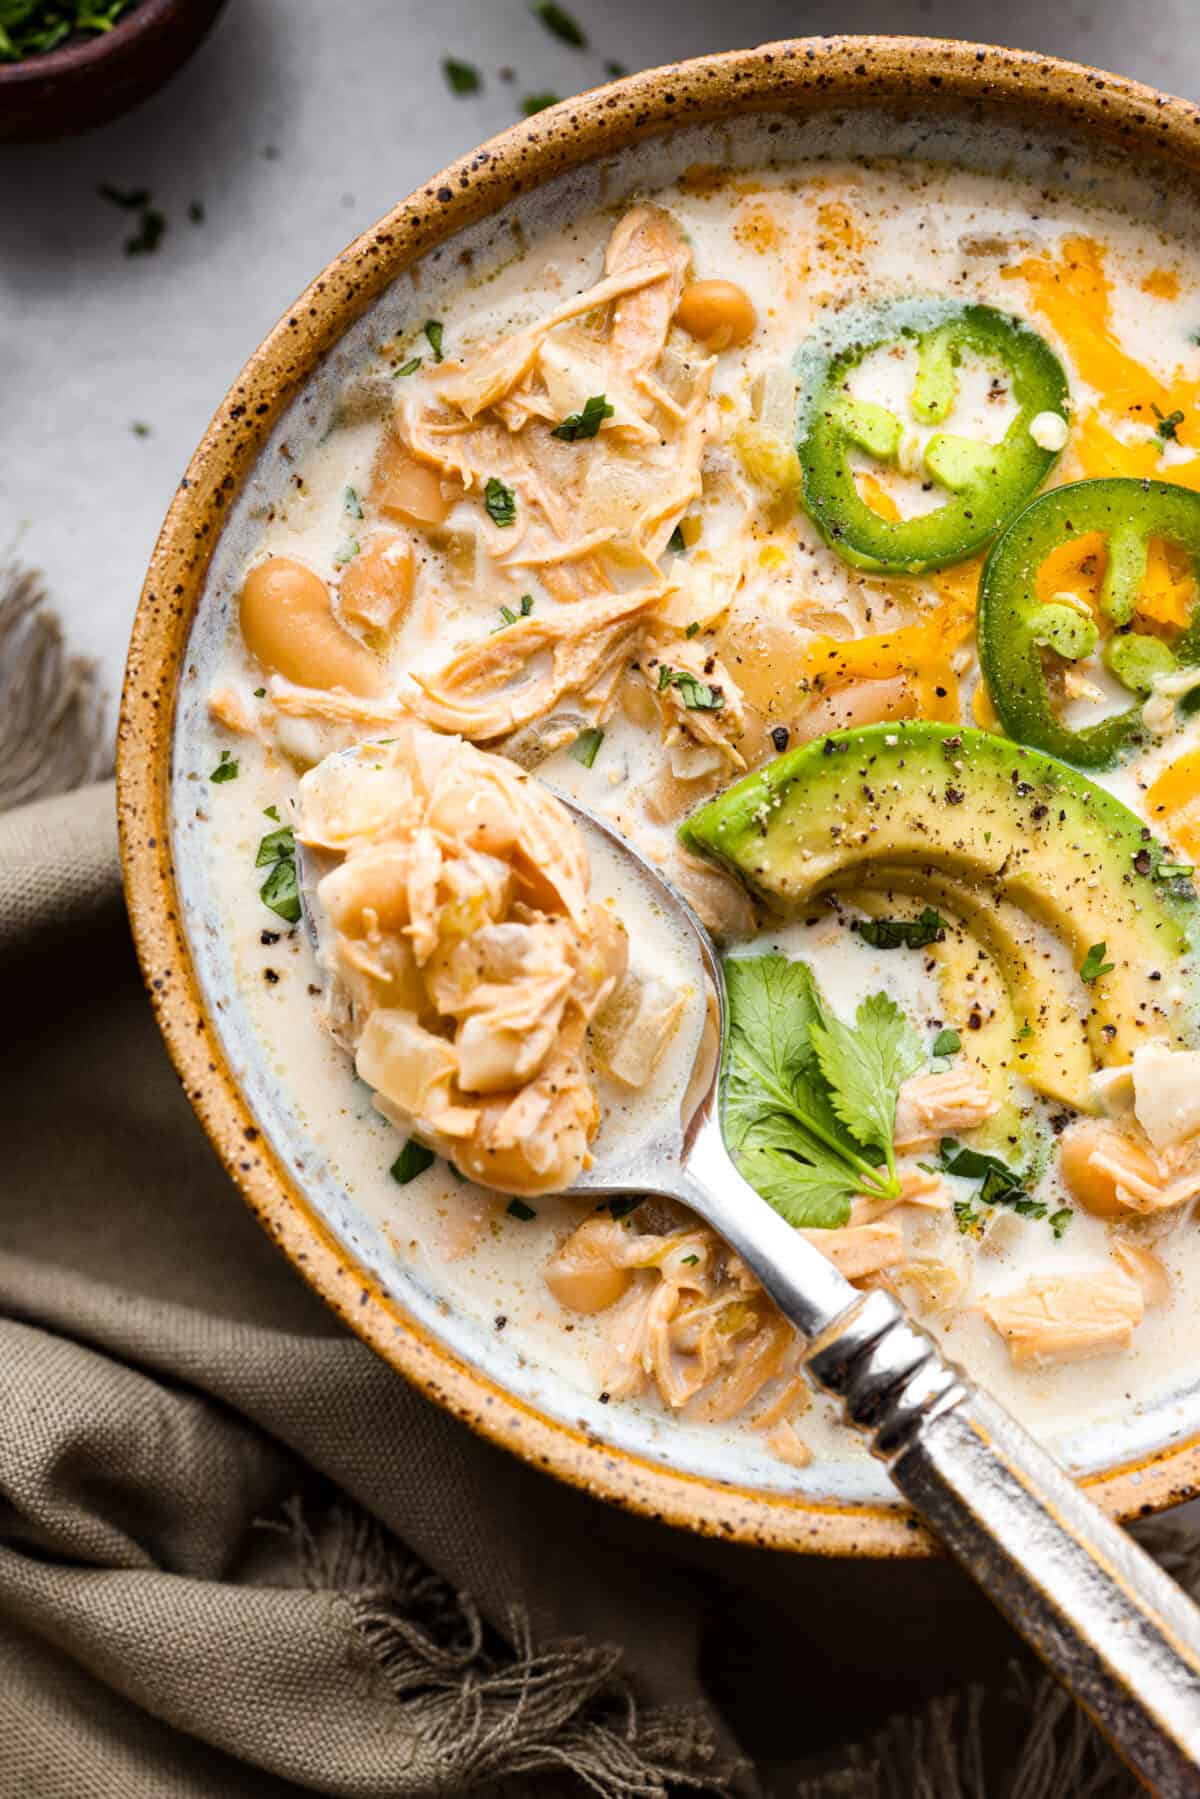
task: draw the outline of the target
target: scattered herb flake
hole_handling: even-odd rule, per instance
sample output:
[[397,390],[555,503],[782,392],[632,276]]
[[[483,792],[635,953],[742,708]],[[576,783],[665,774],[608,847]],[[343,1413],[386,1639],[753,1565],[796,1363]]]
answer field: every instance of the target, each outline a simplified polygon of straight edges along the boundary
[[[265,697],[267,690],[265,686],[261,686],[253,690],[253,694],[255,698],[260,698]],[[268,815],[278,817],[277,813],[273,808],[269,810]]]
[[151,425],[143,421],[132,421],[130,427],[131,433],[137,437],[142,439],[149,438],[152,433]]
[[682,1258],[682,1265],[689,1266],[694,1266],[698,1264],[700,1259],[698,1255],[694,1253]]
[[[263,836],[258,847],[255,866],[259,868],[295,857],[295,844],[293,828],[289,826],[283,826]],[[265,816],[278,819],[277,808],[272,807],[265,810]]]
[[360,553],[360,544],[356,538],[349,538],[341,545],[335,554],[334,561],[336,567],[342,567],[354,558]]
[[150,190],[144,188],[128,189],[121,189],[114,184],[105,182],[98,185],[96,191],[98,195],[118,207],[126,210],[139,211],[148,206],[151,198]]
[[1177,427],[1184,422],[1185,416],[1183,410],[1177,410],[1167,415],[1163,415],[1158,407],[1152,403],[1152,408],[1158,421],[1154,432],[1164,444],[1177,441]]
[[1056,1240],[1061,1240],[1066,1230],[1073,1219],[1074,1213],[1070,1207],[1063,1207],[1049,1215],[1048,1221]]
[[931,1053],[936,1056],[950,1057],[956,1054],[961,1048],[961,1038],[958,1032],[949,1028],[943,1028],[936,1036],[932,1046]]
[[531,9],[548,31],[562,42],[574,48],[585,49],[588,43],[587,36],[573,16],[554,0],[536,0]]
[[301,906],[295,860],[291,855],[276,861],[260,890],[260,897],[267,907],[290,924],[296,924],[301,916]]
[[609,78],[615,80],[624,78],[628,73],[627,67],[618,61],[605,61],[605,71]]
[[852,929],[872,947],[885,950],[902,947],[920,949],[945,938],[945,922],[933,908],[925,907],[916,919],[902,920],[876,919],[861,919],[852,921]]
[[440,362],[444,359],[443,348],[444,325],[441,321],[430,319],[423,325],[423,332],[430,346],[435,362]]
[[686,626],[684,636],[690,640],[699,634],[701,628],[699,622],[693,621]]
[[667,550],[677,554],[685,553],[686,545],[682,531],[681,524],[677,523],[667,543]]
[[221,749],[219,763],[210,775],[210,781],[214,783],[223,783],[237,778],[239,773],[239,764],[228,749]]
[[1081,981],[1091,984],[1114,969],[1115,964],[1105,961],[1107,947],[1105,941],[1090,945],[1079,971]]
[[124,247],[126,256],[131,256],[156,252],[167,229],[166,217],[159,211],[148,207],[141,214],[136,234],[127,240]]
[[[278,823],[279,819],[279,814],[277,806],[273,804],[264,809],[264,816]],[[260,690],[255,691],[260,694],[265,694],[265,688]],[[255,865],[261,866],[261,862]],[[260,853],[262,847],[260,843]]]
[[529,1222],[537,1217],[537,1211],[519,1198],[515,1197],[510,1200],[507,1210],[508,1215],[522,1222]]
[[389,1171],[393,1179],[400,1185],[406,1185],[429,1168],[436,1159],[434,1153],[414,1138],[410,1138],[404,1145]]
[[675,669],[666,664],[661,664],[659,671],[657,690],[661,692],[673,686],[678,689],[686,709],[715,711],[724,708],[725,698],[721,689],[703,682],[690,671]]
[[554,105],[559,103],[561,96],[549,91],[526,95],[521,102],[521,109],[524,116],[528,118]]
[[450,91],[457,96],[465,96],[479,91],[483,84],[479,70],[472,64],[450,57],[445,57],[442,62],[442,70]]
[[348,485],[344,490],[343,500],[344,508],[354,518],[361,520],[364,516],[364,511],[358,495],[355,489]]
[[597,435],[603,421],[613,415],[614,409],[607,401],[604,395],[595,395],[587,398],[581,411],[565,418],[552,432],[553,437],[569,442],[593,438]]
[[590,768],[594,765],[598,751],[604,739],[604,730],[597,728],[590,728],[580,733],[569,746],[568,752],[572,758],[585,767]]
[[511,527],[515,522],[516,514],[516,500],[513,490],[494,476],[489,478],[486,484],[484,498],[486,511],[492,520],[498,527],[505,528]]
[[198,200],[193,200],[188,207],[188,218],[191,223],[198,225],[203,224],[206,218],[206,212],[204,204]]
[[410,376],[416,372],[422,365],[422,357],[414,356],[393,372],[393,378],[400,378]]
[[526,594],[520,597],[519,610],[515,611],[506,605],[500,605],[501,622],[498,626],[494,627],[491,634],[495,633],[517,623],[520,619],[529,617],[533,610],[533,600],[532,595]]

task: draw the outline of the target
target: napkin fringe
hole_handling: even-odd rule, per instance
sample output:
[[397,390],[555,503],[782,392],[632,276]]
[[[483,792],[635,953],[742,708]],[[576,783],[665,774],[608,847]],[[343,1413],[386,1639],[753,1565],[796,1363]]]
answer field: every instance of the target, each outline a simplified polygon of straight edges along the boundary
[[681,1708],[642,1708],[620,1674],[620,1647],[567,1638],[536,1646],[527,1614],[513,1607],[504,1636],[488,1627],[469,1595],[457,1593],[362,1510],[337,1502],[317,1533],[310,1529],[298,1500],[286,1506],[284,1530],[293,1545],[303,1582],[313,1590],[339,1592],[347,1602],[358,1639],[402,1711],[414,1748],[406,1793],[463,1793],[552,1773],[571,1776],[599,1799],[663,1799],[682,1788],[725,1793],[745,1765],[719,1751],[716,1733],[702,1713]]
[[112,755],[105,728],[104,710],[97,665],[90,658],[67,654],[61,621],[49,606],[43,579],[36,571],[11,564],[0,568],[0,811],[72,790],[111,773]]

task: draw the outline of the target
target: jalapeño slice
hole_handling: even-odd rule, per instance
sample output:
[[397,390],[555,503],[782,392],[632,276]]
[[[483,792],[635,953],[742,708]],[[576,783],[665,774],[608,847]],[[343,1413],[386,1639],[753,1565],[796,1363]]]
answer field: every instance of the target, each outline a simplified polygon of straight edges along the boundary
[[[1052,469],[1059,451],[1041,447],[1030,432],[1035,420],[1052,413],[1059,436],[1069,403],[1065,372],[1047,343],[1025,323],[987,306],[931,299],[893,301],[836,328],[834,339],[806,346],[799,357],[802,385],[798,449],[804,504],[827,542],[853,566],[882,573],[919,574],[965,559],[993,537],[1025,504]],[[895,466],[911,460],[912,426],[942,424],[954,409],[961,358],[968,350],[1003,373],[1020,410],[998,443],[938,431],[917,451],[915,472],[944,492],[943,503],[918,516],[890,520],[873,511],[857,489],[852,459],[867,458]],[[887,407],[850,392],[850,376],[873,350],[907,342],[916,346],[917,368],[905,421]]]
[[1112,633],[1105,646],[1104,660],[1117,679],[1140,696],[1148,692],[1155,676],[1180,664],[1200,664],[1200,606],[1169,647],[1161,638],[1129,629],[1146,569],[1151,537],[1186,551],[1194,571],[1200,570],[1200,494],[1169,483],[1116,477],[1082,481],[1052,489],[1025,508],[992,547],[980,580],[977,627],[980,658],[992,703],[1007,735],[1082,768],[1105,768],[1143,729],[1140,703],[1088,727],[1073,729],[1056,716],[1041,651],[1046,646],[1073,660],[1096,646],[1095,622],[1080,612],[1078,637],[1064,627],[1068,605],[1038,599],[1037,573],[1054,550],[1087,534],[1100,533],[1106,538],[1106,561],[1098,602]]

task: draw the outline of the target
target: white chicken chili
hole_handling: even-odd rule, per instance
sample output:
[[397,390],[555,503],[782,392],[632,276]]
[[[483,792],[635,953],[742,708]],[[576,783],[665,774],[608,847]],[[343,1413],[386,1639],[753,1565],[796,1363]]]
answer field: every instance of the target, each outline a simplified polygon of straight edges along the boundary
[[1200,536],[1200,301],[1190,244],[1092,201],[929,164],[874,162],[734,169],[696,162],[649,194],[542,228],[501,264],[447,279],[351,371],[332,427],[288,468],[241,564],[219,662],[204,669],[207,722],[184,743],[217,923],[256,1033],[322,1158],[451,1311],[496,1318],[521,1357],[662,1424],[745,1432],[793,1467],[849,1453],[800,1377],[795,1336],[713,1232],[667,1202],[594,1204],[557,1198],[602,1145],[684,1105],[704,997],[685,946],[616,856],[592,855],[555,788],[597,812],[662,868],[710,926],[726,956],[733,1033],[723,1089],[725,1139],[747,1180],[858,1285],[892,1287],[1006,1403],[1044,1432],[1080,1425],[1171,1387],[1196,1360],[1189,1321],[1200,1279],[1192,1216],[1200,1185],[1193,858],[1200,844],[1200,625],[1192,633]]

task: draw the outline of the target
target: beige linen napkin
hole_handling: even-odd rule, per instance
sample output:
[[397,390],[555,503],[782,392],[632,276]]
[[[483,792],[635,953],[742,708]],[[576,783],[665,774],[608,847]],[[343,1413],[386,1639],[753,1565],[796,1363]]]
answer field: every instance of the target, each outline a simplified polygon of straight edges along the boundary
[[[141,988],[121,909],[111,788],[101,785],[0,817],[0,989],[5,997],[0,1099],[0,1799],[275,1799],[306,1792],[384,1799],[463,1792],[654,1795],[694,1788],[817,1799],[1121,1798],[1135,1791],[1072,1708],[1044,1683],[1013,1675],[1013,1638],[949,1565],[812,1561],[699,1540],[596,1503],[539,1475],[438,1412],[339,1325],[260,1232],[208,1146],[175,1081]],[[936,1698],[975,1678],[989,1683],[962,1700]],[[918,1714],[875,1735],[900,1710]]]

